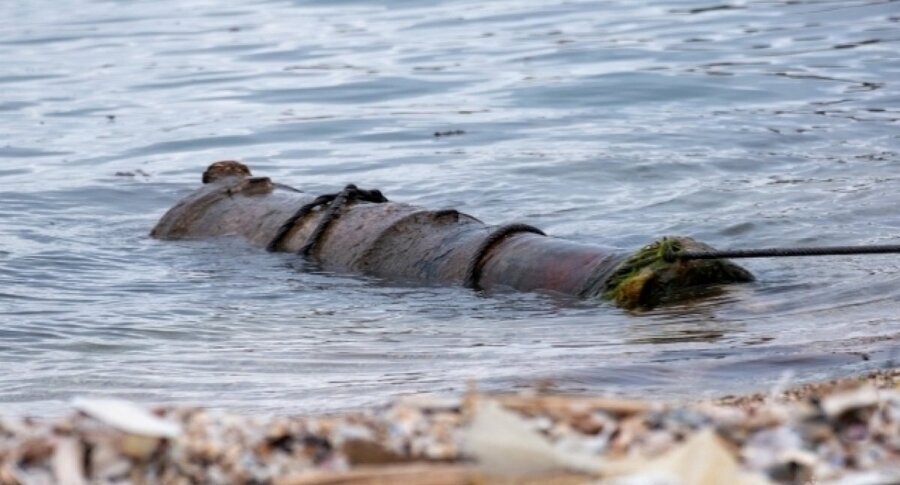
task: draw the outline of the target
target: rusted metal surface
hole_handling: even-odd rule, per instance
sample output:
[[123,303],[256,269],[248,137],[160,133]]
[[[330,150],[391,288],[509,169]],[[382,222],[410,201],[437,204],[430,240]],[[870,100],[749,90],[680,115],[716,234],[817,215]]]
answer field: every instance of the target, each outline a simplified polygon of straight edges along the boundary
[[[521,234],[505,242],[497,250],[490,253],[483,263],[481,285],[486,288],[506,286],[525,291],[550,291],[562,294],[589,297],[597,296],[606,277],[624,260],[627,255],[608,251],[598,247],[564,240],[531,234]],[[540,268],[540,278],[535,278],[535,268]],[[553,244],[547,244],[548,238]]]
[[[596,246],[577,243],[543,235],[537,229],[522,225],[490,226],[471,216],[452,210],[433,211],[401,203],[389,202],[375,203],[351,200],[332,210],[336,218],[323,224],[309,254],[325,269],[359,272],[388,279],[462,285],[485,289],[508,288],[527,291],[543,291],[588,298],[601,296],[608,291],[607,282],[629,256]],[[267,247],[279,233],[279,228],[303,206],[317,197],[272,182],[266,177],[253,177],[245,166],[236,162],[216,162],[203,175],[204,186],[180,202],[163,217],[150,235],[162,239],[183,239],[237,236],[261,247]],[[293,223],[274,247],[279,251],[298,253],[309,242],[328,211],[325,206],[313,210]],[[678,278],[691,263],[678,263],[679,271],[664,273],[668,279]],[[650,278],[643,274],[642,279],[658,285],[660,278]],[[684,281],[699,282],[694,275]],[[643,299],[639,290],[636,305]]]

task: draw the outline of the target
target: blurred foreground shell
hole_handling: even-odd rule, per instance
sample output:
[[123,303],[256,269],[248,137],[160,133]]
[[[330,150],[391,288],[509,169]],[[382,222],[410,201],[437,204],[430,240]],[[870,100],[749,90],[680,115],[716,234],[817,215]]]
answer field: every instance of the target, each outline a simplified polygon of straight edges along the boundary
[[178,424],[160,418],[131,402],[115,399],[99,399],[77,398],[73,402],[73,407],[77,410],[110,426],[126,433],[147,437],[166,438],[174,438],[181,432]]

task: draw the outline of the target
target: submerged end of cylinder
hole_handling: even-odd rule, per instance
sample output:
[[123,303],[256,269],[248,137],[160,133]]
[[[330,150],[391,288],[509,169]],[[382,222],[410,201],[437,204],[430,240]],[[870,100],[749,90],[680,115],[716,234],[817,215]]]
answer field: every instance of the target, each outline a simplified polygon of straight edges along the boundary
[[696,251],[713,249],[707,245],[687,237],[665,237],[642,248],[625,260],[611,275],[604,286],[602,297],[613,302],[618,306],[628,309],[650,308],[660,304],[682,300],[690,296],[690,289],[712,285],[754,281],[754,276],[744,268],[729,261],[720,259],[680,261],[670,256],[682,250]]

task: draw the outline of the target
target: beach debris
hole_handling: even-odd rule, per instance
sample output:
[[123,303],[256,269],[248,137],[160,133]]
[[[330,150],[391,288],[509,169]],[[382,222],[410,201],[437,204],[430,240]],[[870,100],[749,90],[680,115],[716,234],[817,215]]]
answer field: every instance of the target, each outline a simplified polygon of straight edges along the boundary
[[519,415],[502,408],[497,401],[487,400],[480,403],[473,419],[464,436],[463,447],[466,452],[477,461],[482,468],[492,473],[503,475],[527,475],[562,470],[566,470],[600,475],[605,471],[601,460],[594,454],[581,450],[565,450],[551,442]]
[[460,129],[453,130],[439,131],[435,131],[433,136],[437,138],[451,136],[455,136],[464,135],[466,132]]
[[72,403],[73,408],[112,427],[129,434],[148,437],[165,438],[175,438],[180,432],[180,426],[176,423],[162,419],[152,414],[143,408],[129,401],[105,398],[75,398]]
[[571,440],[552,443],[519,415],[503,409],[497,402],[489,400],[481,404],[464,438],[464,448],[470,456],[476,460],[482,469],[494,474],[509,476],[534,474],[565,470],[614,479],[612,483],[677,483],[703,485],[734,485],[767,484],[772,482],[760,475],[752,475],[741,470],[738,460],[712,428],[706,427],[692,434],[682,443],[672,447],[665,453],[653,459],[633,457],[602,459],[588,446],[573,447]]
[[147,172],[141,169],[136,169],[131,171],[118,171],[113,174],[117,177],[134,177],[139,176],[146,177],[150,177],[150,173]]
[[773,483],[769,479],[759,473],[750,473],[741,469],[739,462],[727,445],[712,428],[704,428],[688,437],[684,442],[676,446],[657,458],[646,461],[634,461],[628,464],[631,471],[613,483],[654,483],[704,485],[763,485]]
[[61,438],[56,442],[55,449],[52,460],[52,466],[53,476],[59,480],[59,485],[87,485],[82,459],[83,455],[82,445],[78,440],[71,438]]
[[900,391],[896,390],[882,390],[866,386],[850,392],[833,394],[822,399],[821,404],[822,410],[829,419],[838,419],[844,416],[848,413],[860,410],[874,410],[880,403],[888,401],[900,401]]
[[793,483],[900,483],[900,369],[873,372],[864,379],[848,379],[855,387],[840,385],[802,385],[775,396],[764,394],[695,403],[653,403],[615,398],[532,394],[492,395],[472,392],[462,398],[405,397],[384,408],[333,416],[244,416],[224,411],[182,406],[144,407],[115,399],[75,399],[73,414],[50,420],[8,416],[0,417],[0,484],[191,483],[371,484],[376,483],[449,484],[483,483],[738,484]]

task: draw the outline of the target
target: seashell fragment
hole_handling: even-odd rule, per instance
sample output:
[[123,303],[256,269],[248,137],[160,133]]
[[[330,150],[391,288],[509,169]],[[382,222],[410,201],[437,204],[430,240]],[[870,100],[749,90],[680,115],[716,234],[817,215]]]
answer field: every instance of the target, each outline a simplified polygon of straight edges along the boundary
[[635,473],[623,477],[613,483],[653,483],[705,485],[763,485],[773,483],[763,476],[747,473],[741,470],[735,457],[711,428],[705,428],[687,438],[685,442],[673,448],[658,458],[642,463],[634,463]]
[[853,391],[838,393],[833,394],[824,398],[821,403],[822,409],[829,418],[835,418],[849,411],[856,409],[876,407],[880,402],[891,402],[900,403],[900,391],[896,390],[880,390],[870,386],[866,386]]
[[81,398],[75,398],[72,404],[74,408],[85,414],[121,431],[131,434],[149,437],[164,438],[174,438],[180,434],[181,429],[178,424],[160,418],[133,403],[119,399]]
[[81,443],[75,439],[71,438],[63,438],[57,441],[52,462],[52,466],[54,475],[59,481],[59,485],[86,485],[87,482],[84,477],[83,462],[83,449]]
[[603,462],[592,455],[568,452],[564,452],[553,445],[542,435],[530,427],[528,422],[520,416],[503,408],[496,401],[486,401],[479,406],[472,422],[463,437],[463,448],[478,460],[482,468],[489,472],[511,475],[536,474],[564,470],[598,474],[604,470]]

